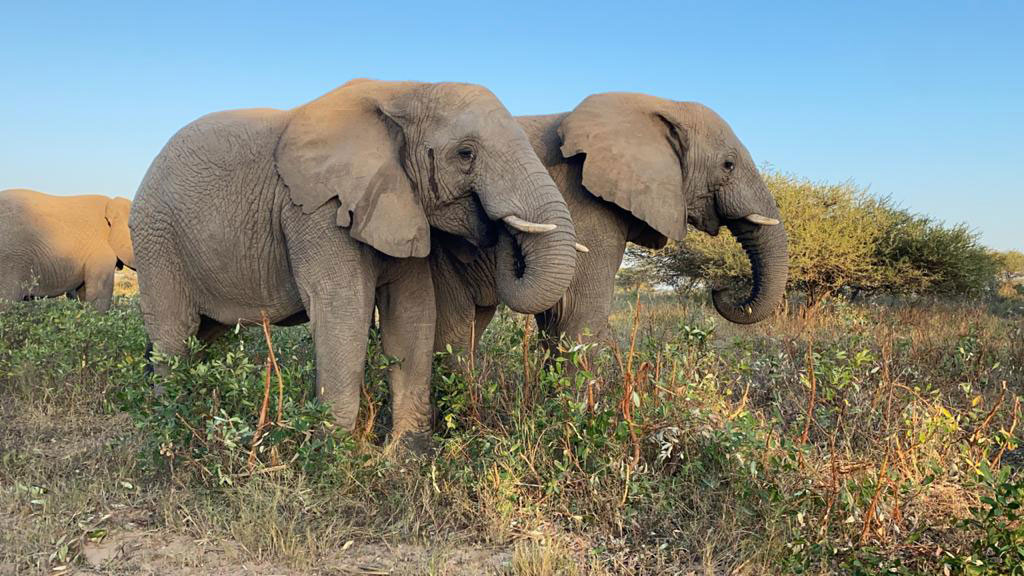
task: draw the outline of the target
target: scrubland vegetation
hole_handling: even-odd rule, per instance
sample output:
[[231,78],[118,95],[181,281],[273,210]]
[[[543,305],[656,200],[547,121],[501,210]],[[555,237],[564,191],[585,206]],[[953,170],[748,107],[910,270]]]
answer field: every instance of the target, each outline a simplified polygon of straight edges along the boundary
[[[312,397],[313,346],[307,329],[246,327],[174,364],[157,398],[143,372],[145,339],[134,296],[122,296],[107,316],[71,300],[7,304],[0,317],[0,573],[238,573],[399,574],[1021,574],[1024,553],[1021,397],[1024,380],[1024,298],[1017,283],[1024,268],[1020,253],[994,254],[980,246],[970,231],[909,215],[850,186],[820,186],[777,175],[771,181],[790,228],[793,281],[789,307],[753,328],[726,324],[708,307],[702,284],[742,277],[745,262],[731,240],[691,234],[687,244],[656,257],[640,255],[625,275],[612,320],[616,341],[610,346],[564,344],[561,358],[543,353],[531,318],[500,312],[473,359],[438,357],[434,380],[437,419],[436,454],[418,460],[387,446],[387,367],[391,362],[372,344],[358,433],[340,432]],[[675,284],[676,292],[650,289],[662,281]]]
[[[982,296],[1003,290],[1006,297],[1022,292],[1019,283],[1024,281],[1024,254],[1015,250],[1000,254],[981,245],[976,233],[964,225],[949,225],[897,206],[889,198],[877,197],[851,183],[816,183],[785,174],[768,172],[765,179],[783,214],[789,239],[790,291],[801,293],[811,304],[841,293],[855,298],[870,293],[906,296]],[[684,242],[657,252],[631,246],[629,256],[634,268],[621,276],[625,285],[661,282],[678,286],[696,282],[729,283],[750,276],[749,260],[725,228],[716,238],[693,232]]]
[[[153,399],[143,375],[144,336],[133,298],[125,298],[105,317],[74,301],[43,301],[9,306],[0,317],[1,422],[0,567],[12,573],[49,573],[63,566],[90,566],[103,542],[136,538],[97,562],[98,573],[188,573],[241,563],[299,572],[343,573],[654,574],[802,573],[1007,574],[1019,569],[1024,531],[1016,520],[1024,488],[1017,471],[1024,332],[1020,301],[850,304],[839,298],[748,330],[723,323],[697,298],[623,294],[614,318],[618,349],[568,349],[566,361],[543,358],[523,317],[503,313],[488,332],[475,362],[450,372],[441,358],[435,382],[440,417],[436,456],[415,461],[380,444],[387,420],[386,359],[375,350],[369,363],[361,426],[354,438],[333,428],[325,409],[311,401],[312,348],[306,328],[275,329],[272,334],[281,380],[267,365],[267,343],[260,327],[247,328],[174,367],[162,398]],[[151,534],[179,543],[162,557]],[[265,395],[265,427],[258,427]]]

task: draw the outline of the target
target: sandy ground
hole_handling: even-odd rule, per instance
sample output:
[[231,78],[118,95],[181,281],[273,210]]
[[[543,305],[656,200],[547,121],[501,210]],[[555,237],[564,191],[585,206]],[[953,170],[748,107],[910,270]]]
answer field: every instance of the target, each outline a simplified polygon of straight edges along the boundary
[[333,575],[366,575],[441,574],[452,575],[501,574],[508,570],[511,551],[478,548],[447,550],[439,554],[437,548],[404,544],[396,546],[368,543],[354,543],[309,570],[236,560],[245,553],[229,542],[205,542],[152,530],[135,529],[114,532],[98,543],[89,543],[83,549],[82,565],[65,573],[87,575],[132,574],[145,575],[201,575],[205,576],[245,574],[288,576],[302,574]]

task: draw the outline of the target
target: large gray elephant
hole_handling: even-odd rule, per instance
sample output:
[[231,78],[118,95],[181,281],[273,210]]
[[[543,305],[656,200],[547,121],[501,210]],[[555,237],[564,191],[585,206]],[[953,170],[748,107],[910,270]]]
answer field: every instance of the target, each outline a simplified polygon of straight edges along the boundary
[[[720,314],[732,323],[751,324],[766,318],[780,301],[786,285],[788,270],[787,241],[778,208],[745,147],[716,113],[700,104],[667,100],[643,94],[608,93],[589,96],[570,114],[518,117],[536,151],[561,190],[573,218],[578,240],[590,250],[579,256],[576,273],[564,297],[536,317],[539,327],[554,338],[563,334],[575,341],[586,332],[599,339],[606,335],[616,276],[628,241],[652,248],[662,248],[669,239],[682,240],[689,225],[714,236],[724,224],[742,244],[752,264],[752,292],[738,296],[714,290],[713,303]],[[475,250],[452,238],[440,243],[430,257],[437,295],[438,316],[435,349],[439,351],[450,345],[458,351],[468,351],[473,333],[478,338],[491,319],[498,301],[494,280],[501,264],[491,250]]]
[[360,80],[349,83],[305,105],[286,111],[266,109],[220,112],[200,118],[173,136],[151,165],[137,193],[131,221],[145,327],[157,351],[167,354],[184,354],[188,336],[210,339],[238,321],[258,323],[263,313],[275,324],[310,320],[317,354],[317,395],[328,402],[338,425],[352,430],[358,413],[368,331],[376,295],[384,353],[402,360],[390,370],[394,439],[406,434],[417,444],[431,427],[429,380],[435,323],[434,292],[427,261],[432,227],[479,247],[494,246],[496,296],[516,310],[531,314],[551,308],[566,290],[575,270],[575,233],[567,207],[524,132],[492,93],[481,87],[464,84],[401,83]]
[[74,292],[79,299],[90,303],[102,313],[108,310],[112,300],[115,270],[123,266],[135,267],[128,225],[131,204],[129,200],[98,195],[54,196],[27,189],[0,190],[0,300],[20,300],[38,297],[52,297]]

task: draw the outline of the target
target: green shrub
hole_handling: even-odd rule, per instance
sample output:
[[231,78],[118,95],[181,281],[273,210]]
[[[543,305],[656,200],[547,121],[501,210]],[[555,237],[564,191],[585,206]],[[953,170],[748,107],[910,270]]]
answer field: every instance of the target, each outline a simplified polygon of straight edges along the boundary
[[[329,408],[316,400],[312,339],[304,326],[273,331],[273,344],[281,370],[280,390],[276,375],[266,362],[268,348],[260,328],[239,329],[207,347],[192,339],[189,343],[189,354],[184,357],[153,357],[169,366],[169,374],[138,382],[119,396],[121,407],[132,414],[138,425],[148,430],[145,446],[148,461],[159,468],[188,472],[208,484],[230,484],[259,467],[287,464],[313,476],[334,477],[354,456],[356,443],[348,431],[339,430],[333,423]],[[385,371],[390,362],[381,352],[375,331],[371,336],[367,362],[365,394],[359,429],[372,441],[381,428],[380,406],[386,403]],[[261,410],[268,384],[266,424],[259,428]],[[160,394],[153,393],[153,386],[162,389]]]
[[[894,206],[888,199],[875,197],[850,182],[839,184],[817,183],[780,173],[767,173],[764,178],[780,207],[789,240],[789,289],[802,293],[812,302],[843,292],[884,292],[890,294],[982,295],[994,288],[1002,260],[979,243],[978,235],[962,225],[949,227]],[[699,283],[717,285],[743,283],[750,275],[749,259],[724,227],[718,236],[713,237],[694,231],[681,243],[672,243],[660,252],[630,246],[625,275],[632,286],[657,281],[683,287]]]
[[976,234],[963,225],[946,227],[925,216],[913,215],[901,210],[889,208],[888,223],[876,247],[877,266],[884,278],[879,287],[891,293],[925,293],[945,295],[978,296],[994,288],[1001,263],[997,255],[981,245]]
[[985,493],[980,499],[980,505],[971,509],[971,516],[960,523],[963,528],[978,536],[970,543],[968,555],[947,554],[948,564],[960,574],[972,576],[1024,576],[1024,509],[1024,478],[1008,466],[993,471],[985,462],[978,468],[981,486]]
[[[266,385],[267,345],[259,328],[245,328],[182,359],[170,359],[162,396],[154,396],[142,370],[145,338],[134,300],[122,299],[106,317],[76,302],[44,301],[0,307],[0,384],[8,395],[0,410],[0,561],[52,573],[47,557],[73,563],[76,551],[63,545],[119,525],[94,526],[85,519],[104,518],[111,506],[142,506],[153,515],[149,531],[179,530],[196,539],[236,541],[259,562],[289,557],[308,570],[355,540],[504,547],[526,541],[555,545],[608,566],[611,573],[687,573],[697,566],[735,574],[934,574],[980,566],[997,575],[1017,561],[1019,480],[1008,472],[975,475],[1010,446],[1020,428],[1019,386],[1024,358],[1019,318],[995,315],[990,308],[964,302],[896,303],[827,301],[815,322],[782,316],[752,330],[722,323],[708,307],[665,295],[630,295],[615,302],[609,345],[561,343],[564,355],[556,358],[540,347],[531,319],[500,309],[474,360],[455,370],[443,354],[433,377],[440,419],[434,456],[413,461],[383,445],[387,416],[386,368],[391,365],[372,335],[361,414],[355,435],[335,429],[326,408],[312,402],[313,346],[306,327],[275,328],[272,333],[284,385],[279,421],[276,378],[272,377],[268,405],[270,425],[252,450]],[[118,465],[95,477],[95,458],[120,450]],[[74,445],[99,429],[98,445],[82,452]]]

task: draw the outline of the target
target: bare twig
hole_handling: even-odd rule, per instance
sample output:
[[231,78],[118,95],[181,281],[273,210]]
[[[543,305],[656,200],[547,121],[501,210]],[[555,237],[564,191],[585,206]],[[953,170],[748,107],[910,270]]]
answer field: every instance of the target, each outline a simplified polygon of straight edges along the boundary
[[[816,397],[816,379],[814,363],[813,344],[813,340],[809,340],[807,352],[807,371],[809,382],[808,400],[805,421],[803,431],[801,437],[801,444],[806,445],[809,440],[809,433],[812,420],[813,422]],[[802,466],[803,454],[801,450],[798,455],[798,463]]]
[[269,356],[265,363],[266,367],[266,371],[264,393],[259,414],[259,418],[257,427],[253,435],[248,460],[248,464],[250,471],[254,468],[257,459],[256,454],[256,449],[261,438],[263,430],[267,423],[267,416],[270,392],[271,372],[272,368]]
[[[1021,403],[1019,396],[1015,396],[1012,412],[1012,419],[1011,424],[1007,432],[1008,437],[1013,438],[1017,426],[1019,422]],[[993,461],[992,467],[997,469],[1000,465],[1001,460],[1007,448],[1007,443],[1004,442]],[[1004,388],[1006,385],[1005,380],[1003,384]]]
[[530,388],[531,377],[530,374],[529,348],[530,330],[530,316],[526,315],[524,319],[524,323],[522,343],[522,354],[524,381],[524,392],[528,392]]
[[1003,381],[999,397],[987,414],[983,421],[976,429],[969,440],[971,444],[977,444],[981,437],[981,435],[988,426],[999,408],[1000,408],[1004,400],[1006,392],[1006,383]]
[[[640,448],[632,416],[632,400],[634,389],[634,381],[633,364],[635,355],[636,341],[639,324],[639,318],[641,306],[640,301],[640,292],[638,289],[631,329],[630,344],[624,375],[624,386],[622,404],[623,417],[627,424],[633,449],[632,460],[630,466],[634,467],[638,465],[640,456],[639,452]],[[627,468],[627,478],[630,472]],[[625,502],[625,494],[622,501]]]
[[867,541],[876,512],[878,503],[882,489],[889,482],[882,482],[887,470],[890,454],[890,448],[888,446],[878,473],[875,490],[867,511],[865,517],[860,538],[860,545],[864,545]]
[[283,403],[283,379],[280,368],[277,362],[270,332],[270,325],[269,318],[265,310],[261,310],[261,322],[268,350],[268,357],[271,363],[278,382],[278,396],[277,417],[276,421],[277,425],[281,425],[283,421],[282,415]]

